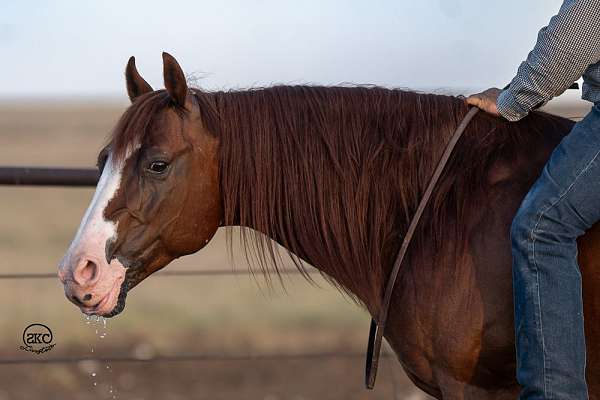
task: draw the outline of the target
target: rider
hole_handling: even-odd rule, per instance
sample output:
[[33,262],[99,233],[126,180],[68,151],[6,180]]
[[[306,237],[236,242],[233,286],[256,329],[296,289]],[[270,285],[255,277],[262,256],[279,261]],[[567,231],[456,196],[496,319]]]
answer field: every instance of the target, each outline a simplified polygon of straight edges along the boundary
[[588,399],[585,377],[585,343],[581,276],[577,262],[577,238],[600,219],[600,0],[565,0],[559,11],[539,33],[536,45],[519,68],[516,76],[505,90],[492,88],[468,98],[467,102],[497,116],[501,116],[510,121],[517,121],[524,117],[533,109],[565,91],[573,82],[583,76],[583,99],[595,103],[589,114],[575,125],[554,151],[537,180],[523,201],[513,221],[511,229],[517,365],[517,380],[522,386],[520,399]]

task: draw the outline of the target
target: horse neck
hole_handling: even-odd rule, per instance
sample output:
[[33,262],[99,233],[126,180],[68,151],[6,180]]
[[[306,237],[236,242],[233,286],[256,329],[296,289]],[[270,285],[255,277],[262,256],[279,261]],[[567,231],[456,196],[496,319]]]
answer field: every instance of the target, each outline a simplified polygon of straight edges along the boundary
[[[280,264],[273,242],[264,240],[265,235],[328,276],[341,288],[367,307],[373,314],[377,313],[386,281],[403,233],[418,200],[418,191],[424,186],[432,168],[423,153],[424,148],[437,155],[440,140],[424,135],[417,144],[404,143],[398,138],[400,149],[394,149],[388,138],[395,134],[393,121],[371,132],[360,130],[380,121],[386,111],[367,109],[361,120],[351,121],[350,125],[363,125],[354,131],[348,126],[330,128],[328,118],[336,118],[337,124],[345,124],[344,115],[324,115],[301,101],[278,108],[267,108],[247,94],[233,100],[224,93],[219,102],[236,109],[237,113],[228,115],[230,126],[222,128],[220,174],[226,225],[239,225],[255,230],[244,240],[245,246],[254,246],[261,266]],[[415,168],[417,158],[422,168]],[[389,115],[388,119],[405,117]],[[404,128],[413,129],[407,121]],[[313,124],[318,128],[310,129],[307,125]],[[332,131],[323,132],[325,126]],[[420,122],[428,117],[420,116]]]

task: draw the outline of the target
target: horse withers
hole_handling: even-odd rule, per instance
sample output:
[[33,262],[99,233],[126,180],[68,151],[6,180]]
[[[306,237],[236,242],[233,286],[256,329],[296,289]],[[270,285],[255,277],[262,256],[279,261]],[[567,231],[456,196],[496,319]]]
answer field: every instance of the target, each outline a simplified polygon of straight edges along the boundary
[[[281,86],[248,90],[208,92],[189,88],[177,60],[163,53],[165,90],[154,91],[137,71],[132,57],[126,68],[127,90],[132,103],[118,122],[109,144],[98,157],[102,173],[96,192],[58,271],[67,297],[85,313],[110,317],[122,312],[128,291],[175,258],[201,250],[220,226],[240,226],[249,231],[244,244],[256,247],[264,273],[279,271],[275,242],[288,249],[301,271],[308,262],[375,316],[379,315],[383,292],[404,233],[445,145],[468,110],[462,99],[369,86],[347,87]],[[385,335],[410,378],[419,388],[440,399],[515,399],[518,393],[515,368],[509,226],[517,207],[556,144],[571,130],[572,121],[536,112],[516,124],[479,113],[469,125],[438,184],[398,276]],[[588,350],[588,381],[591,399],[600,399],[600,327],[597,323],[600,301],[594,290],[600,287],[600,230],[596,226],[580,240]]]

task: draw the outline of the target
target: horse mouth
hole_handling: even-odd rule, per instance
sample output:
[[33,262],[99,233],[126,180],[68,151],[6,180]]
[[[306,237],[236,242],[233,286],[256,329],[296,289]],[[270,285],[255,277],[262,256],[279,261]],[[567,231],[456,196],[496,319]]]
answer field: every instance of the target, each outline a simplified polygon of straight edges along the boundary
[[112,288],[99,302],[92,306],[88,307],[81,307],[82,312],[88,315],[94,315],[109,318],[117,315],[123,311],[128,290],[128,280],[124,279],[122,282],[116,281]]
[[[126,269],[125,277],[118,288],[115,282],[115,287],[105,296],[110,299],[112,295],[112,301],[107,300],[105,307],[110,309],[106,310],[104,309],[100,310],[99,308],[92,314],[108,318],[114,317],[119,314],[124,310],[126,303],[126,298],[129,290],[142,280],[139,276],[142,264],[140,261],[132,262],[128,259],[115,254],[113,258],[117,259]],[[114,304],[114,307],[106,307],[106,304]],[[99,304],[103,302],[102,299]],[[114,299],[116,296],[116,302]]]

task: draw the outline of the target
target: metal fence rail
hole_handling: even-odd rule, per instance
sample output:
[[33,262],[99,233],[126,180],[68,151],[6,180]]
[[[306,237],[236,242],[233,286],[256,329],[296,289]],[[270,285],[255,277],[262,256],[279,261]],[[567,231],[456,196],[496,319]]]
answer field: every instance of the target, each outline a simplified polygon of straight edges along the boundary
[[4,166],[0,168],[0,185],[22,185],[45,186],[60,186],[91,187],[96,186],[98,179],[98,170],[93,168],[56,168],[34,167],[8,167]]

